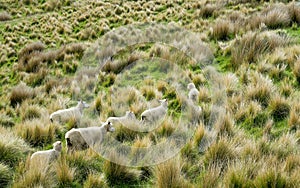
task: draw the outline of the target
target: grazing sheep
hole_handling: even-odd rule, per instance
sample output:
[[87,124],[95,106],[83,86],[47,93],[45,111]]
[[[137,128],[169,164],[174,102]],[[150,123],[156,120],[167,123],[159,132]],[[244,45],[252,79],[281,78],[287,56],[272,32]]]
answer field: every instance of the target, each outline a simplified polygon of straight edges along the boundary
[[67,109],[57,110],[59,111],[53,112],[50,116],[50,121],[53,122],[53,121],[66,122],[70,120],[71,118],[75,118],[77,122],[78,121],[79,121],[82,115],[83,111],[84,108],[88,108],[90,106],[87,103],[81,100],[77,102],[78,103],[76,107],[72,107]]
[[189,83],[187,87],[187,88],[189,91],[188,95],[188,99],[192,100],[194,102],[198,102],[199,91],[197,89],[194,84],[195,83]]
[[111,122],[106,122],[99,127],[76,128],[74,128],[69,131],[65,134],[66,143],[67,147],[67,154],[71,151],[79,150],[83,150],[87,149],[90,145],[95,145],[96,143],[100,144],[103,140],[103,139],[107,132],[114,132],[115,130]]
[[168,103],[167,99],[159,100],[159,101],[161,104],[160,106],[146,110],[141,114],[141,121],[143,122],[147,121],[148,122],[153,122],[157,121],[161,119],[166,115],[168,108]]
[[34,163],[44,164],[48,164],[50,163],[59,157],[60,154],[62,149],[62,145],[61,141],[58,141],[53,144],[53,149],[42,151],[38,151],[32,154],[30,161]]
[[127,121],[132,121],[136,120],[136,118],[135,114],[131,111],[126,111],[126,114],[124,116],[120,117],[109,117],[106,122],[110,122],[114,124],[115,123],[125,123]]

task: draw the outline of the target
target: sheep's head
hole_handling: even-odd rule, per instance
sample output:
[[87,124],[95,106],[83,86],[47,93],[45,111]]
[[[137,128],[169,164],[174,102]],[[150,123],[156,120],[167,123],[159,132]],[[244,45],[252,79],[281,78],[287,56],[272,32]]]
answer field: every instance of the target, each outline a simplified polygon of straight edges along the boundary
[[104,125],[105,128],[107,132],[114,132],[115,130],[115,128],[114,128],[112,123],[109,121],[110,122],[106,122]]
[[195,83],[190,83],[187,85],[187,89],[192,90],[190,89],[196,88],[194,84]]
[[129,119],[136,119],[136,118],[135,114],[131,111],[126,111],[126,117]]
[[168,100],[167,99],[163,99],[158,101],[160,102],[162,106],[167,107],[168,105]]
[[56,141],[53,145],[53,147],[55,150],[60,152],[62,149],[62,145],[61,141]]
[[78,106],[81,108],[88,108],[89,107],[89,103],[88,105],[85,101],[80,100],[79,102],[78,100]]

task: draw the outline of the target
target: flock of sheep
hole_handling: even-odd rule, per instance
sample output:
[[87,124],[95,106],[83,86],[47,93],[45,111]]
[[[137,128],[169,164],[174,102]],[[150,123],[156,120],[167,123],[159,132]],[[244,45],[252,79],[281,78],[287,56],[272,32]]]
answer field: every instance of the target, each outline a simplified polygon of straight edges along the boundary
[[[113,127],[113,123],[122,123],[133,120],[137,120],[135,115],[132,111],[127,111],[125,115],[121,117],[109,117],[106,121],[101,123],[101,126],[81,128],[73,128],[66,133],[65,137],[67,149],[67,154],[76,150],[84,150],[88,148],[90,144],[101,143],[108,132],[114,132],[115,128]],[[50,121],[65,122],[71,118],[75,118],[76,120],[80,120],[83,114],[84,108],[88,108],[89,106],[85,101],[80,100],[77,105],[77,106],[66,109],[60,110],[53,112],[50,116]],[[156,122],[163,119],[167,113],[168,107],[168,103],[167,99],[159,100],[160,104],[159,106],[145,110],[141,115],[141,123],[151,123]],[[38,151],[32,154],[31,158],[31,162],[43,161],[43,164],[48,164],[57,159],[60,154],[62,150],[62,145],[61,141],[58,141],[53,144],[53,149],[41,151]],[[197,105],[198,101],[199,92],[193,83],[188,83],[187,89],[189,90],[188,97],[190,104],[194,106],[197,114],[200,114],[202,110],[200,106]]]

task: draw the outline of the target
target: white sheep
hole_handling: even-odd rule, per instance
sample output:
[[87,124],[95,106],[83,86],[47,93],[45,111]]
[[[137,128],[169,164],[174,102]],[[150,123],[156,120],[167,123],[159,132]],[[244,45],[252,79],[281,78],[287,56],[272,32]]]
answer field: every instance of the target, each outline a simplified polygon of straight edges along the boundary
[[115,123],[126,123],[126,121],[135,121],[136,119],[136,118],[135,114],[131,111],[126,111],[126,114],[124,116],[120,117],[109,117],[106,121],[106,122],[110,122],[114,124]]
[[76,121],[80,121],[80,119],[83,113],[83,109],[86,108],[90,107],[89,106],[87,103],[81,100],[79,100],[77,106],[66,109],[59,110],[55,112],[53,112],[50,116],[50,120],[51,122],[55,121],[64,122],[68,122],[71,118],[75,118]]
[[67,154],[71,151],[80,150],[84,150],[88,148],[89,146],[101,143],[107,132],[114,132],[115,130],[111,122],[105,122],[99,127],[76,128],[74,128],[69,131],[65,134],[66,143],[67,147]]
[[48,164],[55,160],[59,157],[60,154],[62,149],[62,145],[61,141],[58,141],[53,144],[53,149],[41,151],[38,151],[32,154],[31,159],[30,157],[31,164],[34,163],[38,163],[42,165]]
[[199,91],[197,89],[194,84],[195,83],[189,83],[187,87],[187,88],[189,91],[188,95],[188,99],[192,100],[194,102],[198,102]]
[[167,99],[162,99],[164,100],[159,100],[160,104],[161,102],[160,106],[153,108],[148,109],[144,111],[141,115],[141,121],[144,122],[154,122],[162,119],[166,115],[168,108],[168,103]]

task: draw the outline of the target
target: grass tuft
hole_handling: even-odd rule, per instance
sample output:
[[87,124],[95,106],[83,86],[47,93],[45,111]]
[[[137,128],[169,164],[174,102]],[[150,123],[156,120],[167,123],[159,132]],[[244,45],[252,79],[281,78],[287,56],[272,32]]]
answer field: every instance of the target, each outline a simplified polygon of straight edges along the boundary
[[24,100],[33,98],[35,95],[34,89],[31,89],[33,88],[27,86],[25,83],[21,82],[21,83],[14,87],[11,92],[9,98],[11,106],[15,107],[17,104],[21,104]]

